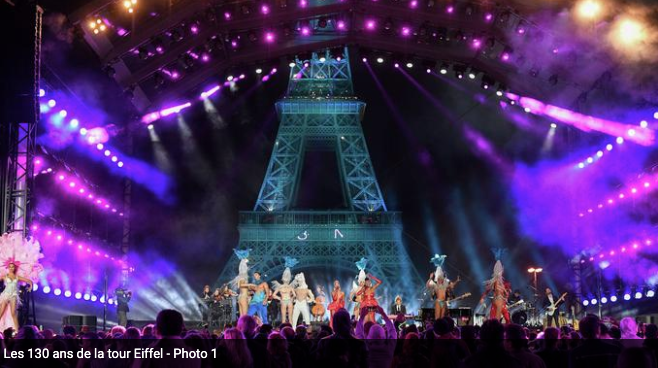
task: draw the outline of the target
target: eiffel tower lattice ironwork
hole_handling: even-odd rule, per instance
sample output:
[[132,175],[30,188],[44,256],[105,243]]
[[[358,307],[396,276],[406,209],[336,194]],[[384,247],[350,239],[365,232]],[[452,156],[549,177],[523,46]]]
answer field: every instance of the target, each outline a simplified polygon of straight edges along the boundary
[[[259,270],[267,280],[279,279],[284,269],[284,256],[290,256],[300,260],[293,272],[318,268],[340,270],[357,274],[355,262],[365,256],[368,260],[367,271],[384,281],[379,293],[390,298],[397,294],[409,301],[416,300],[418,287],[422,282],[402,243],[402,226],[400,212],[388,212],[375,175],[360,122],[364,114],[365,104],[354,96],[348,51],[345,47],[340,55],[333,55],[328,49],[321,54],[313,53],[309,60],[296,59],[291,69],[287,96],[276,104],[280,125],[270,161],[254,210],[240,213],[239,226],[239,249],[251,249],[249,258],[251,268]],[[305,152],[311,150],[331,150],[336,152],[343,194],[348,210],[342,211],[298,211],[292,209],[298,190]],[[235,255],[231,255],[218,279],[218,283],[226,282],[237,274],[239,261]]]

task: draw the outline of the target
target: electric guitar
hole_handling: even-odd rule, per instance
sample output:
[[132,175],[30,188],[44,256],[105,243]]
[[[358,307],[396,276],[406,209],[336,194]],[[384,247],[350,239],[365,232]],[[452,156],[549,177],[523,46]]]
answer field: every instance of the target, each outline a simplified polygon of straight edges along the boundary
[[471,294],[472,293],[468,292],[457,297],[450,299],[446,300],[446,304],[448,305],[453,302],[464,299],[471,296]]
[[553,315],[568,293],[564,292],[559,298],[546,308],[546,312],[548,316],[553,316]]
[[524,300],[520,300],[512,304],[508,305],[507,304],[507,309],[509,310],[523,304],[524,302]]

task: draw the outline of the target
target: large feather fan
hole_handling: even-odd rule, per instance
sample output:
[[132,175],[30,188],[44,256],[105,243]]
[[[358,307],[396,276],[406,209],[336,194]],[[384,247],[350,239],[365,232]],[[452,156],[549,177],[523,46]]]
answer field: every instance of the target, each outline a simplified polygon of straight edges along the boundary
[[4,278],[8,272],[8,266],[13,263],[16,267],[16,272],[17,276],[26,278],[37,282],[39,274],[43,271],[43,267],[39,261],[43,256],[39,242],[33,238],[23,238],[22,234],[18,232],[3,234],[0,238],[0,261],[3,267],[0,267],[0,277]]

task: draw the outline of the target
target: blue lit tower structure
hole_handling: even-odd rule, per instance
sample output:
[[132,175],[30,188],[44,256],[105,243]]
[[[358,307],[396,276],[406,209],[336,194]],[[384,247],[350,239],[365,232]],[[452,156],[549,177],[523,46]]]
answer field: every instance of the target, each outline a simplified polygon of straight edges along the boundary
[[[329,272],[333,269],[356,274],[355,262],[365,256],[368,260],[367,270],[383,280],[384,284],[379,290],[386,303],[399,293],[409,302],[418,298],[417,292],[422,282],[401,241],[402,229],[400,213],[388,211],[375,175],[360,123],[366,104],[354,96],[349,59],[346,48],[334,53],[327,49],[323,54],[313,53],[309,61],[296,59],[291,65],[287,95],[276,104],[280,125],[266,175],[253,211],[239,213],[239,249],[250,249],[250,265],[264,274],[267,280],[279,278],[285,267],[283,257],[290,256],[300,260],[296,271],[321,268]],[[329,150],[336,152],[343,197],[348,210],[342,211],[323,210],[299,211],[293,209],[299,187],[305,152],[313,150]],[[232,254],[219,278],[219,282],[226,282],[237,274],[239,260]],[[342,285],[347,292],[351,288],[347,285]],[[314,285],[312,277],[308,284]]]

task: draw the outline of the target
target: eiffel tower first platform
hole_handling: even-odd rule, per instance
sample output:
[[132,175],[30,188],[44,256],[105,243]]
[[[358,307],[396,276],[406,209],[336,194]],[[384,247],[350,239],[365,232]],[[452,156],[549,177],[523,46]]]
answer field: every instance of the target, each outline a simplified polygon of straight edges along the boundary
[[[354,95],[348,51],[345,47],[340,55],[332,55],[328,49],[322,53],[313,53],[310,60],[296,60],[292,63],[287,95],[276,104],[280,125],[265,178],[253,211],[239,213],[239,249],[251,249],[249,256],[251,270],[260,270],[268,281],[281,279],[285,256],[297,258],[299,262],[292,273],[317,269],[341,271],[356,275],[358,271],[354,263],[363,257],[368,259],[366,271],[381,279],[383,283],[377,294],[384,297],[379,303],[386,307],[398,293],[411,305],[419,297],[417,293],[423,282],[402,243],[401,213],[388,211],[375,175],[360,122],[366,105]],[[292,211],[298,191],[305,152],[312,150],[328,150],[336,153],[343,196],[348,211]],[[219,277],[218,283],[227,282],[237,274],[239,259],[232,254]],[[307,277],[310,287],[315,287],[314,279]],[[345,291],[350,291],[351,285],[341,285]],[[333,279],[334,275],[327,275],[325,279]]]

